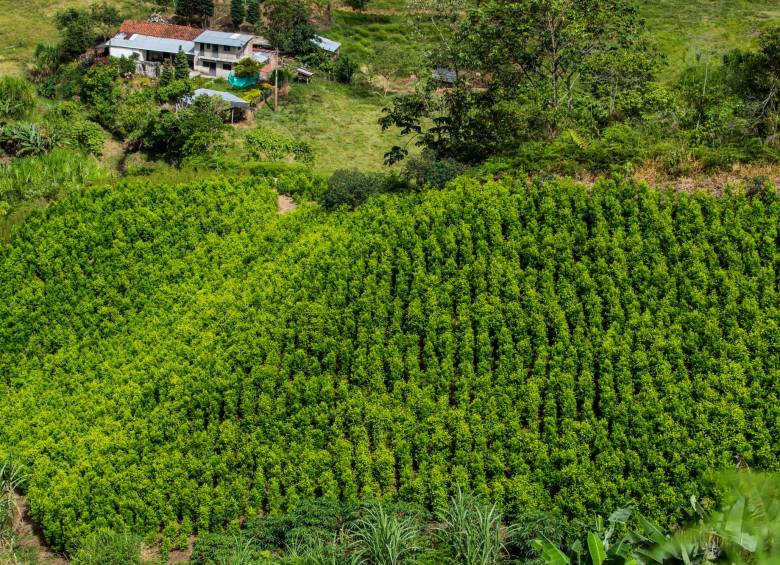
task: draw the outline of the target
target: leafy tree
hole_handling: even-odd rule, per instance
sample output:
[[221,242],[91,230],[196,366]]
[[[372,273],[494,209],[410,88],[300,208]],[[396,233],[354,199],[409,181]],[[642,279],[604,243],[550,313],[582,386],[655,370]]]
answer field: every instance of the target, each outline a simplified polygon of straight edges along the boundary
[[93,24],[97,29],[97,34],[99,38],[104,39],[111,37],[124,19],[115,6],[104,2],[90,6],[90,14]]
[[175,113],[165,110],[149,121],[144,132],[139,141],[142,148],[154,155],[163,156],[171,162],[180,163],[184,158],[193,156],[198,150],[217,149],[221,146],[220,141],[226,128],[224,121],[226,109],[223,101],[216,97],[200,96],[194,99],[190,107],[181,109]]
[[348,56],[343,54],[337,58],[333,64],[333,75],[336,81],[345,84],[350,84],[354,75],[358,68],[358,65]]
[[252,58],[250,57],[245,57],[236,64],[233,70],[234,74],[238,77],[247,78],[257,77],[262,65]]
[[78,57],[94,45],[97,35],[93,27],[93,21],[91,13],[85,10],[81,10],[74,8],[69,8],[58,13],[55,17],[56,22],[62,36],[58,51],[62,61],[67,61],[72,60]]
[[89,68],[81,79],[80,94],[82,101],[87,104],[94,116],[103,124],[110,124],[113,110],[120,96],[119,75],[116,66],[105,64],[98,64]]
[[192,21],[196,21],[202,24],[214,15],[214,4],[213,0],[175,0],[174,5],[175,11],[177,15],[186,20]]
[[164,86],[159,86],[158,91],[158,99],[162,102],[176,102],[187,96],[192,94],[194,90],[192,83],[188,80],[175,80]]
[[230,16],[233,24],[236,28],[244,21],[246,13],[246,8],[244,0],[231,0],[230,7]]
[[346,4],[357,11],[361,11],[366,8],[370,0],[346,0]]
[[[639,52],[637,39],[643,31],[634,6],[627,0],[525,0],[513,3],[502,0],[484,0],[442,38],[445,45],[430,62],[431,67],[443,67],[453,70],[458,78],[454,85],[442,93],[434,80],[423,84],[416,93],[396,99],[380,121],[383,128],[398,127],[404,135],[415,134],[417,143],[431,149],[441,157],[449,157],[464,161],[478,161],[489,155],[504,153],[523,140],[523,131],[546,137],[556,135],[562,123],[578,119],[576,101],[583,83],[587,85],[588,69],[599,66],[591,62],[619,48],[632,55]],[[637,77],[626,84],[614,81],[613,96],[628,87],[636,89],[649,73],[637,72]],[[405,147],[395,147],[387,156],[391,162],[406,156]],[[425,128],[421,119],[431,121],[433,125]],[[648,65],[643,62],[638,68],[645,69]]]
[[310,40],[315,36],[315,30],[310,22],[311,18],[307,4],[302,0],[270,0],[266,2],[267,18],[264,33],[274,46],[285,52],[304,53],[313,49]]

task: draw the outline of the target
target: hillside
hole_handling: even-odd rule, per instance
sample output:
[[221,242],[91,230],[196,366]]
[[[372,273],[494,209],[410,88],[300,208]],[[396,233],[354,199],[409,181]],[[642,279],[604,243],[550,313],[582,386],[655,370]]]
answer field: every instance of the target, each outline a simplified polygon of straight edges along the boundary
[[691,494],[702,494],[701,476],[741,457],[749,466],[778,470],[780,351],[778,196],[769,192],[753,197],[673,194],[603,181],[590,191],[564,182],[458,180],[447,190],[374,199],[354,213],[326,213],[313,206],[278,217],[268,181],[253,178],[165,187],[139,183],[77,194],[26,221],[0,258],[0,370],[7,389],[0,402],[0,459],[12,453],[33,471],[28,490],[29,510],[54,548],[70,549],[96,527],[129,528],[153,539],[159,528],[171,543],[190,532],[229,529],[261,511],[277,512],[316,497],[403,499],[439,508],[456,484],[487,496],[511,513],[534,508],[557,509],[570,519],[632,503],[649,515],[671,521]]

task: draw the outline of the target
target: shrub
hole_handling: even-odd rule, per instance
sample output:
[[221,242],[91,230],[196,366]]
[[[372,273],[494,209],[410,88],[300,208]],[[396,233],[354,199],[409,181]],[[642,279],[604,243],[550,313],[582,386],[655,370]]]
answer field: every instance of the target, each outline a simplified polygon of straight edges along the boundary
[[259,71],[262,67],[262,65],[250,57],[245,57],[238,62],[233,69],[233,72],[236,77],[245,78],[257,77]]
[[337,59],[333,65],[333,73],[334,79],[338,82],[346,84],[351,83],[353,75],[357,71],[358,65],[354,62],[346,55],[342,55]]
[[323,205],[328,210],[332,210],[342,206],[347,206],[353,209],[367,200],[371,195],[381,191],[383,178],[379,175],[373,174],[368,174],[354,170],[336,170],[329,179],[327,189],[323,197]]
[[600,170],[607,170],[616,165],[620,165],[635,161],[642,156],[642,140],[638,131],[627,124],[616,124],[605,129],[602,133],[601,138],[590,143],[585,151],[585,157],[591,166]]
[[74,556],[71,562],[75,565],[140,565],[140,547],[141,541],[139,537],[128,533],[118,533],[104,528],[87,536]]
[[438,159],[429,153],[425,153],[419,157],[413,157],[408,159],[404,167],[404,174],[407,179],[415,184],[420,189],[427,187],[438,188],[443,188],[449,181],[462,174],[468,167],[451,159]]
[[17,120],[29,116],[35,104],[35,97],[32,85],[26,80],[8,76],[0,77],[0,119]]
[[16,123],[16,124],[0,127],[0,146],[8,155],[22,157],[41,155],[48,152],[53,147],[53,142],[47,129],[42,127],[35,123]]
[[259,127],[247,134],[245,142],[246,152],[249,158],[270,161],[278,161],[291,159],[303,163],[311,163],[314,159],[313,149],[307,142],[296,140],[279,132],[261,127]]

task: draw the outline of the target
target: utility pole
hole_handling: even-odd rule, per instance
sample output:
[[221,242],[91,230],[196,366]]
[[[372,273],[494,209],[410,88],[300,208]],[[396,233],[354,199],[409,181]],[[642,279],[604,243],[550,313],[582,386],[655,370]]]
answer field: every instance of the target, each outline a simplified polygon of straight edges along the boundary
[[276,57],[274,74],[275,74],[274,99],[274,111],[278,113],[278,84],[279,62],[279,51],[277,47],[275,54]]

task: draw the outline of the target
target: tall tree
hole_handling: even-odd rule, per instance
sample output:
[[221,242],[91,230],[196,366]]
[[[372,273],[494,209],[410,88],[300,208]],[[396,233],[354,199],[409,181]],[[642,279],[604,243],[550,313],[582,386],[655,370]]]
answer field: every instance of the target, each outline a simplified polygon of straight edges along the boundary
[[174,67],[175,71],[174,75],[176,80],[186,80],[189,76],[189,64],[187,56],[184,52],[181,47],[180,47],[178,52],[174,59]]
[[271,0],[268,4],[268,14],[264,33],[273,44],[282,51],[300,53],[311,50],[312,46],[310,40],[315,36],[315,31],[310,21],[310,14],[307,4],[302,0]]
[[246,11],[245,6],[244,0],[231,0],[230,11],[230,15],[233,25],[236,27],[240,26],[244,20]]
[[93,27],[93,20],[91,15],[88,11],[70,8],[57,14],[56,18],[56,22],[61,31],[62,37],[59,51],[62,60],[71,60],[82,54],[93,45],[97,36]]
[[260,12],[260,4],[259,0],[248,0],[247,5],[247,14],[246,18],[248,22],[255,26],[257,26],[260,22],[261,17]]
[[214,4],[213,0],[175,0],[175,11],[178,16],[190,21],[195,21],[205,26],[207,19],[214,16]]

